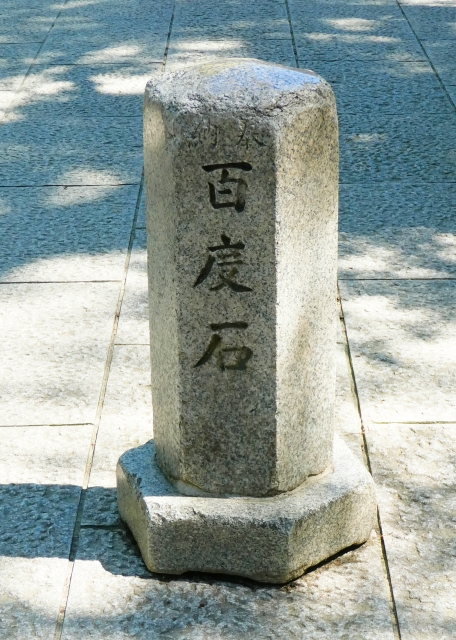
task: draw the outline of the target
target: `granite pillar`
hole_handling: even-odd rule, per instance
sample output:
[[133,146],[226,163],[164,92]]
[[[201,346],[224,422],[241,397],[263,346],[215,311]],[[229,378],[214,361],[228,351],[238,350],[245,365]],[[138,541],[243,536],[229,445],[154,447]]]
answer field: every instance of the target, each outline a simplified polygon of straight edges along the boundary
[[334,447],[338,146],[337,113],[330,85],[313,73],[252,60],[231,59],[163,75],[147,84],[144,106],[144,142],[147,212],[154,442],[121,457],[118,468],[119,511],[134,533],[148,567],[154,571],[177,573],[192,570],[234,573],[272,582],[283,582],[303,572],[306,567],[368,537],[375,518],[375,500],[371,477],[341,443]]

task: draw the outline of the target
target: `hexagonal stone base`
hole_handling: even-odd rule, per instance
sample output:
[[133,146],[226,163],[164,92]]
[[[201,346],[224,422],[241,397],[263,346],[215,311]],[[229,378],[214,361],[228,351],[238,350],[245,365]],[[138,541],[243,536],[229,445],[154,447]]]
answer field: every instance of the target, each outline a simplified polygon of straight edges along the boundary
[[333,469],[309,479],[293,491],[267,498],[233,497],[191,497],[180,494],[168,481],[155,463],[153,441],[123,454],[117,465],[118,506],[121,516],[128,525],[137,541],[147,567],[153,572],[179,574],[189,571],[197,571],[238,575],[264,582],[283,583],[299,576],[308,568],[352,545],[366,542],[376,520],[376,501],[373,481],[369,473],[341,440],[336,437],[334,445]]

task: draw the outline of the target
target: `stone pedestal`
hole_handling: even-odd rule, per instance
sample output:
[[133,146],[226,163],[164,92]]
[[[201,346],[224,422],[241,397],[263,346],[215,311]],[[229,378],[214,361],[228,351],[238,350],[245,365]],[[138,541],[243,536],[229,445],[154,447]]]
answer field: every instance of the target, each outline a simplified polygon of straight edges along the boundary
[[[147,209],[154,444],[123,455],[118,466],[119,511],[134,533],[148,567],[153,571],[176,573],[193,570],[233,573],[273,582],[287,581],[317,562],[368,537],[376,516],[372,478],[342,445],[333,452],[335,366],[338,153],[336,104],[329,85],[313,73],[251,60],[231,59],[161,76],[147,85],[144,108],[144,142]],[[168,489],[156,492],[153,478]]]

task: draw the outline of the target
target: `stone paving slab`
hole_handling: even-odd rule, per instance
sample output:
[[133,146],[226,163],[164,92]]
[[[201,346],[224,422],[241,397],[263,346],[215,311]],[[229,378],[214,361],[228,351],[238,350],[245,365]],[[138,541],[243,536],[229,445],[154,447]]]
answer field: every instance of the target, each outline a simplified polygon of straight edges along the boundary
[[145,65],[162,62],[166,43],[166,36],[149,39],[123,39],[114,44],[110,41],[101,39],[83,43],[76,42],[77,30],[72,34],[62,34],[46,41],[46,45],[42,48],[36,60],[37,64],[54,65],[89,65],[110,64]]
[[85,185],[89,186],[108,184],[131,184],[138,183],[142,165],[142,142],[141,117],[119,118],[94,118],[68,118],[63,121],[50,118],[37,119],[33,122],[29,119],[17,121],[13,119],[3,123],[0,133],[0,186]]
[[456,277],[456,266],[453,212],[456,199],[456,183],[414,184],[387,182],[386,183],[341,185],[339,217],[339,277],[343,279],[352,278],[441,278]]
[[75,566],[62,639],[67,640],[84,637],[124,639],[134,636],[153,639],[163,637],[182,640],[237,639],[242,635],[254,638],[351,638],[359,640],[393,640],[384,572],[380,559],[379,539],[376,535],[360,549],[347,554],[283,588],[262,586],[246,581],[229,581],[224,578],[190,575],[178,579],[148,574],[129,535],[120,530],[109,531],[83,528],[78,557]]
[[180,42],[182,38],[199,39],[205,41],[216,39],[225,39],[242,40],[247,42],[255,39],[273,37],[291,38],[285,1],[281,0],[259,0],[254,3],[246,3],[241,0],[219,3],[215,12],[213,3],[209,0],[201,0],[196,4],[187,0],[177,0],[175,5],[174,20],[172,30],[172,43]]
[[0,44],[0,91],[16,91],[20,86],[24,79],[25,75],[35,56],[39,48],[39,43],[28,43],[24,44]]
[[145,443],[153,437],[153,426],[150,379],[150,358],[148,345],[126,345],[115,347],[109,380],[101,418],[89,484],[84,501],[83,524],[119,525],[120,519],[117,508],[116,483],[116,468],[119,457],[127,450]]
[[456,498],[454,490],[456,475],[454,462],[456,454],[456,425],[391,425],[370,426],[367,436],[374,478],[376,482],[384,539],[399,618],[402,640],[433,640],[456,637],[455,603],[456,599]]
[[16,640],[30,638],[50,638],[53,634],[68,565],[68,557],[90,440],[92,426],[53,426],[0,428],[2,446],[0,452],[0,595],[1,637]]
[[13,91],[0,90],[0,119],[3,119],[4,115],[6,114],[7,110],[15,97],[15,92]]
[[349,61],[341,60],[334,62],[316,60],[306,62],[308,67],[324,77],[331,85],[335,93],[338,109],[344,115],[357,114],[399,115],[417,113],[437,113],[451,117],[454,113],[454,109],[428,62],[389,62]]
[[7,282],[71,281],[92,280],[122,280],[129,238],[137,199],[138,186],[114,186],[106,185],[95,187],[56,187],[0,188],[0,234],[10,240],[0,254],[0,281]]
[[228,40],[214,40],[202,43],[197,40],[181,40],[177,44],[170,46],[167,61],[167,70],[173,70],[198,63],[214,61],[221,57],[250,57],[278,63],[288,66],[295,66],[295,59],[291,39],[251,40],[247,41],[226,39]]
[[408,2],[401,2],[404,12],[412,28],[420,40],[432,40],[436,38],[440,40],[451,40],[456,38],[456,3],[447,0],[447,1],[435,6],[433,2],[429,2],[409,5]]
[[149,329],[148,287],[147,272],[146,229],[137,230],[130,261],[122,307],[116,338],[116,344],[144,344],[148,345],[150,340]]
[[[423,47],[432,61],[435,68],[445,86],[452,87],[456,84],[456,64],[455,57],[456,49],[454,40],[438,40],[434,39],[423,42]],[[454,95],[453,91],[450,92]]]
[[119,283],[87,283],[43,284],[1,284],[0,289],[0,324],[2,328],[0,425],[20,425],[90,423],[94,422],[119,291]]
[[0,43],[13,43],[42,42],[51,28],[59,12],[55,5],[43,6],[39,11],[35,10],[31,15],[29,7],[8,7],[8,14],[3,14],[0,24]]
[[366,60],[417,61],[426,59],[421,49],[396,3],[389,2],[378,4],[313,2],[310,11],[308,5],[295,0],[290,0],[290,10],[299,61],[303,63],[309,59],[340,60]]
[[346,281],[340,282],[340,288],[354,370],[363,416],[367,422],[456,422],[456,371],[454,365],[454,346],[456,338],[456,280],[415,281],[411,280],[375,281]]
[[364,113],[362,117],[340,114],[340,133],[341,155],[340,178],[342,183],[352,183],[398,181],[417,183],[453,181],[456,174],[456,149],[453,143],[456,135],[456,113],[444,117],[439,114],[416,113],[412,116],[407,115],[391,117],[374,113],[370,114]]
[[16,99],[12,113],[19,118],[33,112],[33,117],[62,119],[72,117],[141,116],[144,90],[148,80],[162,69],[161,63],[145,65],[140,69],[136,66],[112,64],[94,66],[86,65],[34,65],[24,83]]

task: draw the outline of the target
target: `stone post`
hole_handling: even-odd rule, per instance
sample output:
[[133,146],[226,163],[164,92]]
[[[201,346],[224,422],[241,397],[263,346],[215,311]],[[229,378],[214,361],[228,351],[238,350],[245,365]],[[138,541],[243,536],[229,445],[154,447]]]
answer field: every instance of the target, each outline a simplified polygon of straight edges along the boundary
[[328,84],[314,73],[265,63],[257,60],[231,59],[165,75],[147,84],[144,107],[144,140],[148,241],[154,441],[123,455],[118,464],[118,499],[120,513],[135,535],[146,563],[151,571],[177,573],[193,570],[238,574],[264,581],[284,582],[346,547],[367,540],[375,519],[375,500],[371,476],[340,441],[334,444],[338,150],[337,116],[334,96]]

